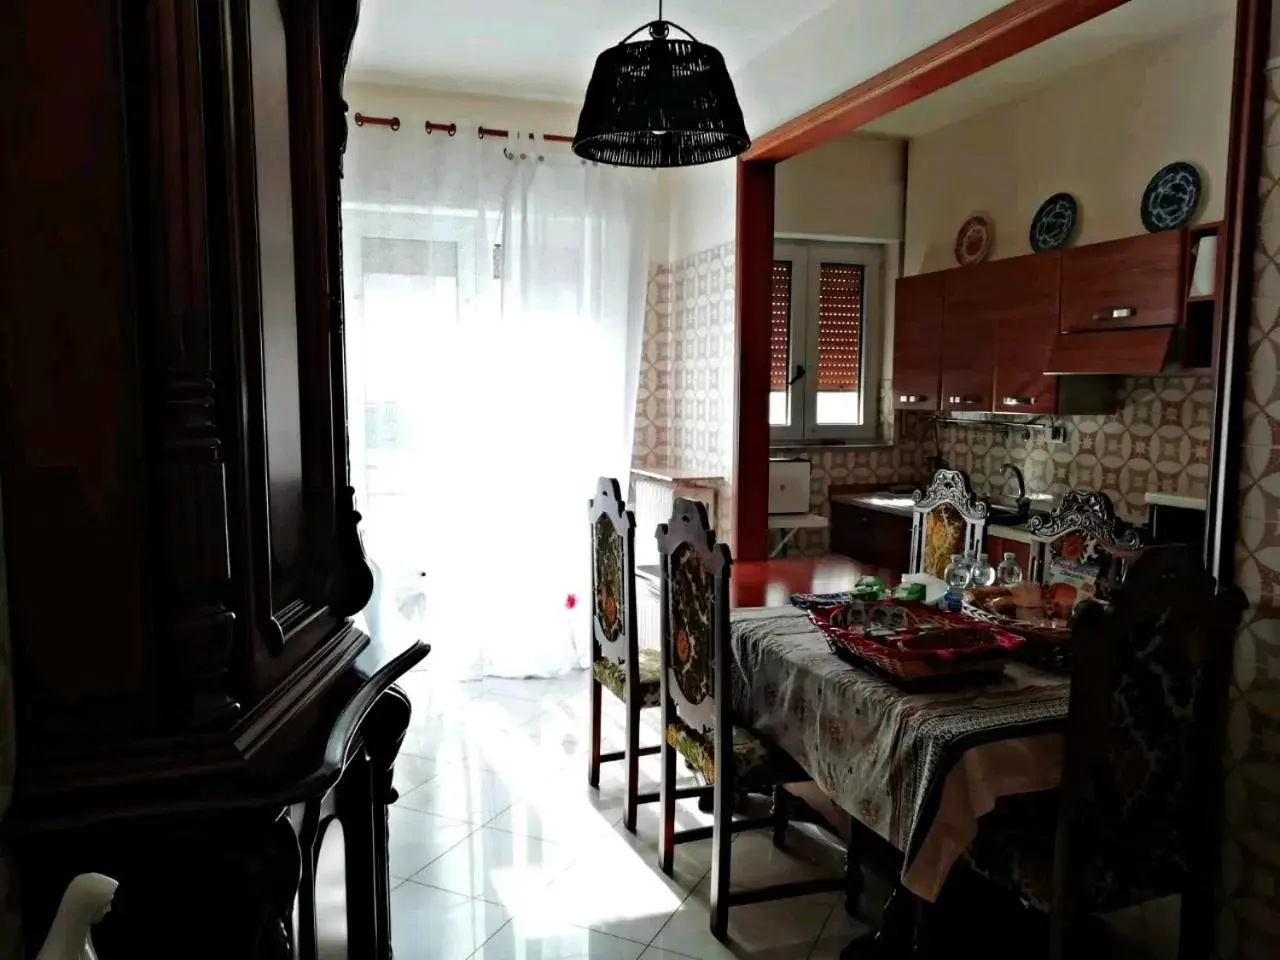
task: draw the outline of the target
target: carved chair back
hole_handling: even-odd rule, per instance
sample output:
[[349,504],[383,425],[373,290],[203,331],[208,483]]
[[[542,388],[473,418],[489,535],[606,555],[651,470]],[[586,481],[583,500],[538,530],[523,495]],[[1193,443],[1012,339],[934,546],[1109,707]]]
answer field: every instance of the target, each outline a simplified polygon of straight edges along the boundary
[[966,474],[960,470],[943,469],[936,473],[926,490],[912,492],[913,506],[910,561],[910,572],[927,574],[941,578],[952,554],[981,550],[989,511],[987,502],[976,497]]
[[731,730],[728,720],[730,706],[729,665],[729,589],[732,560],[728,546],[717,541],[709,522],[706,506],[699,500],[679,498],[675,502],[671,519],[657,528],[661,575],[661,641],[663,700],[693,734],[712,744],[717,730]]
[[1125,563],[1139,553],[1144,545],[1140,531],[1116,516],[1111,500],[1102,492],[1073,490],[1066,494],[1057,508],[1051,514],[1032,516],[1027,527],[1038,540],[1033,546],[1030,579],[1051,585],[1053,606],[1066,616],[1078,601],[1095,597],[1106,601],[1123,579]]
[[1184,545],[1152,548],[1138,556],[1108,609],[1097,603],[1085,603],[1072,626],[1073,668],[1059,833],[1059,894],[1084,911],[1139,903],[1183,889],[1191,870],[1210,869],[1197,860],[1207,848],[1205,801],[1221,775],[1217,728],[1222,724],[1233,639],[1246,603],[1238,586],[1219,590],[1197,556]]
[[605,659],[623,665],[636,662],[637,646],[634,558],[635,521],[633,512],[627,509],[621,495],[619,482],[612,478],[599,478],[588,508],[592,554],[591,614],[593,647],[593,659]]

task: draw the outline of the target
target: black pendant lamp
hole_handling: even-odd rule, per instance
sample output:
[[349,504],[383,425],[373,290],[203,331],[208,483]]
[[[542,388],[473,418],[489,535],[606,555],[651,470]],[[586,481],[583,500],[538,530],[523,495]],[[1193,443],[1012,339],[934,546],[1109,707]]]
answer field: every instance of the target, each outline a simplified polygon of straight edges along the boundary
[[[572,147],[575,154],[589,160],[612,165],[639,167],[678,167],[702,164],[737,156],[750,146],[742,113],[721,52],[696,40],[688,31],[662,18],[661,0],[657,19],[643,26],[599,55],[589,84]],[[632,42],[632,38],[647,29],[650,39]],[[689,39],[670,38],[671,27]]]

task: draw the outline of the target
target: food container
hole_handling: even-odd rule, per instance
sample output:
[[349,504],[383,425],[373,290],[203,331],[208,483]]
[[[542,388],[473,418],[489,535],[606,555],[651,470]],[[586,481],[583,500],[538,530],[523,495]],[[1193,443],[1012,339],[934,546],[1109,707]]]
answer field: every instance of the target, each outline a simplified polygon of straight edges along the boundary
[[869,665],[897,680],[914,681],[979,674],[998,675],[1013,652],[1024,640],[1016,634],[959,614],[947,613],[924,605],[887,600],[874,604],[845,604],[809,610],[810,619],[824,634],[832,651],[848,662],[861,666]]

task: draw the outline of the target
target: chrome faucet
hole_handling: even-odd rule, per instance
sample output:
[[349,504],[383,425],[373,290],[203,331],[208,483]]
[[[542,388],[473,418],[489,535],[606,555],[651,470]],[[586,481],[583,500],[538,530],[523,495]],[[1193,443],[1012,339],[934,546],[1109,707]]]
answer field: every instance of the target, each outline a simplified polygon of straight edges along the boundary
[[1001,475],[1008,478],[1011,474],[1017,485],[1017,492],[1016,497],[1017,501],[1021,502],[1026,500],[1026,485],[1024,475],[1020,468],[1009,461],[1007,461],[1001,465],[1000,470]]

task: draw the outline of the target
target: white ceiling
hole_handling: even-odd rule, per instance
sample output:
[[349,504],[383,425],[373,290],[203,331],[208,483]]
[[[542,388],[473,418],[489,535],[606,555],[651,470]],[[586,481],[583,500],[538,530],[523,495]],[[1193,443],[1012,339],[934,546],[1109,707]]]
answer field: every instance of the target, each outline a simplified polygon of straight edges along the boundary
[[1003,103],[1017,100],[1062,75],[1144,43],[1195,28],[1197,22],[1217,21],[1218,17],[1234,15],[1235,0],[1132,0],[1124,5],[900,109],[860,128],[858,132],[910,138],[939,129]]
[[[446,92],[580,102],[597,55],[657,15],[658,0],[363,0],[347,78],[352,80],[409,84]],[[664,0],[664,16],[721,51],[732,71],[750,60],[814,15],[837,0]]]

